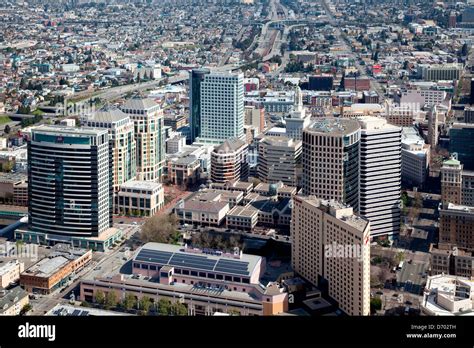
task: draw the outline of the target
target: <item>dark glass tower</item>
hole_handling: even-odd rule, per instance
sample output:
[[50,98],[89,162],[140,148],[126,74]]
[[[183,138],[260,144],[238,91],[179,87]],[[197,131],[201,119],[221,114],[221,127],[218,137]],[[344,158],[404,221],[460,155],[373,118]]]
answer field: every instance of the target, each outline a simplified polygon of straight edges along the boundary
[[195,139],[201,135],[201,83],[204,79],[205,75],[209,74],[211,70],[202,68],[204,69],[193,69],[190,73],[190,80],[189,84],[190,88],[190,121],[189,121],[191,133],[191,139],[189,139],[189,143],[195,142]]

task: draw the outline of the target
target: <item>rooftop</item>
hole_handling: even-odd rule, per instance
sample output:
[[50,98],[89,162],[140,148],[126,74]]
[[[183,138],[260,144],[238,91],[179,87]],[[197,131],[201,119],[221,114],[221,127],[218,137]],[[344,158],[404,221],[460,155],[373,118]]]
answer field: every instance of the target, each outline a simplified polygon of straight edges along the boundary
[[334,135],[348,135],[357,131],[360,130],[360,124],[355,120],[350,119],[332,118],[324,118],[326,119],[318,120],[308,127],[309,131],[320,133],[330,133]]
[[211,271],[221,273],[227,273],[249,277],[256,272],[262,258],[259,256],[239,253],[235,254],[226,254],[220,251],[205,249],[194,249],[190,247],[158,243],[147,243],[139,249],[133,260],[154,263],[176,267],[183,267],[189,269],[194,269],[204,271]]
[[121,189],[125,188],[128,189],[135,189],[152,190],[163,187],[161,183],[159,183],[148,181],[144,181],[132,180],[127,182],[126,182],[121,185]]
[[25,297],[29,294],[23,289],[19,286],[18,286],[8,290],[3,290],[4,292],[0,294],[0,311],[3,312],[15,304],[20,300]]
[[107,110],[101,110],[91,114],[88,119],[88,121],[93,121],[97,122],[110,123],[116,122],[124,119],[129,118],[128,116],[119,109],[109,109]]
[[124,110],[141,110],[146,111],[152,108],[159,106],[153,99],[145,98],[132,98],[130,99],[129,99],[122,105],[121,109]]

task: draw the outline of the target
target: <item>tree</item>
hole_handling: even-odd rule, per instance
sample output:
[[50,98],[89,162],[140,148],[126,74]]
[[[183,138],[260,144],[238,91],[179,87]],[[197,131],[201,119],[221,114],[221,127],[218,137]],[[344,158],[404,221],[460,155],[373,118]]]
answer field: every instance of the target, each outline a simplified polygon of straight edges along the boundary
[[375,313],[376,311],[381,309],[382,307],[382,302],[380,298],[378,297],[376,298],[372,298],[370,301],[370,303],[371,313]]
[[173,306],[173,311],[174,315],[179,316],[184,316],[188,315],[188,311],[186,305],[182,303],[176,302]]
[[4,133],[9,134],[11,130],[11,127],[7,124],[4,129]]
[[135,296],[131,294],[126,294],[122,302],[122,306],[125,310],[129,311],[130,310],[135,306],[136,302]]
[[31,310],[32,310],[32,308],[31,304],[27,303],[29,304],[25,304],[22,308],[19,314],[21,316],[25,315],[25,314]]
[[172,307],[171,301],[170,301],[166,299],[160,299],[158,302],[158,311],[159,315],[166,316],[170,315],[171,313],[171,305]]
[[139,309],[145,312],[146,313],[149,311],[152,305],[151,299],[147,296],[144,296],[140,299],[139,304]]
[[140,237],[143,242],[153,242],[168,243],[172,242],[174,236],[177,229],[177,217],[173,214],[169,215],[155,216],[148,218],[142,228],[141,232]]
[[111,290],[109,291],[108,291],[105,297],[105,308],[107,308],[108,309],[116,306],[118,301],[117,298],[115,291]]
[[99,290],[97,291],[96,292],[94,298],[95,302],[101,305],[103,305],[105,302],[105,295],[103,291]]

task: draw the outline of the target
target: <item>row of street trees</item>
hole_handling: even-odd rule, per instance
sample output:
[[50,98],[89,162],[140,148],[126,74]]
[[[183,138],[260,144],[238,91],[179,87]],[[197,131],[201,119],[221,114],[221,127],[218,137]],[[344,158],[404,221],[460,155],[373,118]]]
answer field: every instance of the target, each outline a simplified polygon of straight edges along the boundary
[[161,299],[157,302],[153,301],[150,297],[144,296],[138,300],[133,294],[126,294],[124,298],[120,301],[114,291],[110,291],[106,293],[100,290],[95,293],[94,299],[95,303],[105,309],[110,309],[114,308],[121,309],[128,312],[136,312],[142,315],[182,316],[186,316],[188,313],[186,305],[178,302],[172,302],[167,299]]

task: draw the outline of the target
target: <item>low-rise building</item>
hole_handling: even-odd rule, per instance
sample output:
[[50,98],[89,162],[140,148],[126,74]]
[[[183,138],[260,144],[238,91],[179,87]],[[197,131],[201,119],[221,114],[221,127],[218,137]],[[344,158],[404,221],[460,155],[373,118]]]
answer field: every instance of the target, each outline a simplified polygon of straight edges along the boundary
[[431,275],[443,274],[459,276],[474,280],[474,257],[471,252],[466,252],[454,246],[439,243],[438,248],[432,247],[430,251],[431,257]]
[[0,288],[6,288],[12,284],[17,282],[20,278],[20,274],[24,271],[24,263],[17,260],[11,260],[0,266]]
[[29,297],[27,292],[19,286],[9,290],[0,290],[0,315],[15,316],[19,315],[21,311],[25,305],[29,304]]
[[423,296],[423,300],[421,303],[421,310],[424,314],[434,316],[447,316],[454,315],[458,316],[467,315],[474,315],[474,283],[466,278],[442,274],[428,277],[427,282]]
[[0,173],[0,203],[2,200],[4,204],[10,204],[24,206],[28,205],[28,189],[27,176],[22,173]]
[[164,190],[162,184],[148,181],[137,181],[133,180],[125,183],[120,186],[120,189],[117,193],[115,199],[115,211],[129,215],[152,216],[164,207]]
[[445,243],[457,246],[459,248],[468,251],[474,251],[474,207],[463,206],[445,202],[440,209],[439,238],[440,243]]
[[42,259],[20,274],[20,285],[29,292],[48,294],[59,288],[67,283],[72,275],[85,267],[92,259],[92,251],[83,249],[75,249],[63,244],[57,244],[54,248],[53,252],[47,257]]
[[146,295],[154,301],[163,298],[168,298],[174,302],[181,298],[188,311],[188,315],[212,315],[216,312],[237,312],[241,315],[272,315],[288,311],[288,293],[277,283],[271,283],[265,287],[259,283],[265,268],[264,259],[259,256],[244,254],[237,250],[231,253],[158,243],[148,243],[139,249],[132,261],[132,277],[122,274],[106,277],[85,278],[80,283],[80,300],[92,302],[97,291],[114,291],[118,298],[122,298],[126,293],[134,295],[140,298]]

